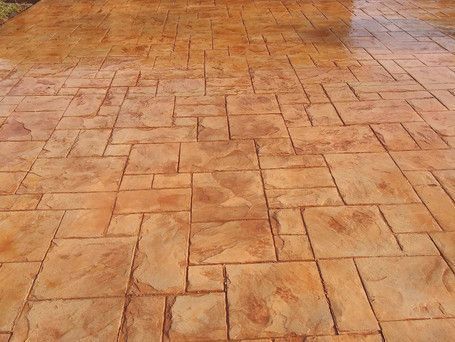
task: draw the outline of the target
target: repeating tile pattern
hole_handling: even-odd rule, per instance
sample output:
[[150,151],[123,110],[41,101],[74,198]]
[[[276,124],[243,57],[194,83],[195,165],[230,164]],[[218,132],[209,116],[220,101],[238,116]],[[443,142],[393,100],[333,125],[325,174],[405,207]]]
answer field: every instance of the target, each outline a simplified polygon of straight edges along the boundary
[[455,22],[453,1],[285,0],[174,0],[95,1],[43,0],[0,27],[0,341],[241,341],[453,341],[455,333]]

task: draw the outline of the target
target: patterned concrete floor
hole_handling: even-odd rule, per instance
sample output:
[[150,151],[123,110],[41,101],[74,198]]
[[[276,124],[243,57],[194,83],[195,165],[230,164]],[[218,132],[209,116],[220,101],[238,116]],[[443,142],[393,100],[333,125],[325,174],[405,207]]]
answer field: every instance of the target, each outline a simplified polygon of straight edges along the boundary
[[0,28],[0,341],[100,341],[219,340],[304,341],[453,341],[455,336],[455,26],[455,3],[451,1],[257,0],[166,1],[126,0],[43,0]]

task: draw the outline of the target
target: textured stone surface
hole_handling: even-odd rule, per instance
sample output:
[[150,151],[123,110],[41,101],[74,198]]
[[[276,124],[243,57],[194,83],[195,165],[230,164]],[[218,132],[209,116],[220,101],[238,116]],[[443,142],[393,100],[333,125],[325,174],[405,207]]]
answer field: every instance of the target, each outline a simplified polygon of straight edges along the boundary
[[443,150],[421,151],[408,151],[390,153],[398,165],[402,170],[431,170],[453,169],[455,166],[455,151],[452,149],[448,150]]
[[385,322],[382,325],[383,332],[386,339],[392,341],[410,341],[421,342],[433,339],[439,341],[450,341],[453,337],[455,333],[455,319],[439,319],[437,320],[417,320],[407,321]]
[[0,159],[2,162],[0,165],[0,172],[9,171],[28,171],[36,158],[40,152],[43,146],[43,142],[20,142],[0,141]]
[[402,203],[418,202],[419,200],[417,196],[398,168],[387,154],[379,153],[372,154],[351,154],[327,155],[327,161],[332,170],[335,181],[338,186],[343,197],[348,204],[381,203],[389,204]]
[[55,192],[114,191],[118,189],[119,184],[125,161],[125,158],[112,157],[96,158],[89,157],[85,158],[74,158],[54,159],[50,160],[46,159],[38,159],[32,168],[32,172],[27,175],[20,189],[21,193],[32,193]]
[[266,337],[281,336],[285,334],[330,334],[333,330],[333,323],[315,263],[309,262],[296,263],[235,265],[227,267],[228,287],[228,301],[230,305],[230,338]]
[[452,199],[447,194],[442,187],[436,186],[427,186],[418,186],[415,188],[424,203],[442,228],[447,231],[455,231],[455,205]]
[[305,234],[305,229],[300,210],[298,209],[275,209],[270,211],[269,215],[270,217],[272,228],[275,234]]
[[320,266],[321,272],[335,318],[335,322],[337,327],[340,332],[356,332],[360,333],[371,332],[375,332],[379,328],[357,272],[355,264],[351,260],[345,259],[340,259],[336,260],[324,260],[320,261]]
[[53,211],[49,212],[43,211],[13,211],[9,212],[0,212],[0,224],[2,228],[2,234],[0,234],[0,262],[23,261],[40,261],[42,260],[57,229],[63,214],[61,211]]
[[394,320],[416,318],[436,318],[451,317],[455,310],[455,299],[454,292],[455,276],[440,256],[421,256],[417,257],[359,259],[357,263],[368,294],[372,301],[372,305],[377,315],[380,320]]
[[55,240],[44,261],[42,269],[38,276],[32,292],[32,297],[37,299],[94,297],[107,296],[119,296],[125,293],[130,270],[133,250],[135,240],[131,238],[110,238],[108,239],[81,239]]
[[145,339],[153,341],[157,341],[161,340],[164,320],[163,314],[165,307],[165,297],[152,296],[154,297],[132,297],[127,304],[126,308],[125,317],[121,330],[120,337],[121,341],[130,341],[128,340],[139,341]]
[[279,115],[243,115],[241,116],[233,116],[229,119],[230,131],[233,139],[240,138],[238,139],[259,138],[273,138],[288,137],[287,130],[283,118]]
[[336,188],[334,187],[317,187],[315,188],[289,189],[272,189],[266,191],[269,206],[272,208],[287,208],[311,206],[323,206],[338,205],[343,203]]
[[123,299],[117,298],[102,298],[100,299],[85,299],[42,301],[28,302],[25,307],[18,321],[12,337],[12,341],[34,340],[40,339],[44,336],[51,339],[72,341],[70,340],[91,339],[111,340],[116,338],[122,315],[123,309]]
[[455,247],[454,249],[455,241],[455,232],[446,232],[444,233],[435,233],[431,235],[434,242],[444,257],[452,268],[455,269]]
[[156,214],[146,215],[143,222],[139,243],[137,248],[134,266],[133,279],[134,284],[132,290],[136,294],[147,294],[177,292],[183,292],[185,285],[186,265],[189,225],[189,213],[170,213],[168,214]]
[[[169,173],[176,172],[177,170],[179,151],[179,144],[144,144],[142,145],[136,145],[132,148],[126,169],[126,173],[131,174],[163,173]],[[151,159],[150,156],[154,156]]]
[[0,341],[87,341],[300,341],[449,341],[453,334],[455,250],[455,41],[453,35],[454,1],[243,0],[229,1],[80,1],[44,0],[0,26]]
[[308,208],[304,212],[304,219],[307,225],[308,233],[314,249],[315,255],[322,258],[336,257],[374,256],[383,255],[397,255],[400,251],[399,247],[393,235],[382,218],[377,208],[368,206],[360,206],[357,207]]
[[188,269],[188,290],[191,291],[224,291],[224,279],[223,270],[220,265],[198,265],[196,266],[190,266]]
[[192,224],[191,236],[190,261],[194,263],[217,263],[240,262],[268,261],[275,259],[273,242],[268,221],[262,220],[249,220],[245,221],[237,221],[201,223]]
[[182,211],[190,209],[190,191],[186,189],[154,189],[150,190],[125,191],[118,194],[115,211],[117,213],[127,213],[150,212],[173,211]]
[[389,151],[399,150],[418,149],[418,145],[405,129],[400,123],[391,123],[389,124],[376,124],[371,126],[376,135],[381,142]]
[[195,174],[193,181],[193,195],[192,216],[193,222],[224,220],[247,219],[267,219],[267,211],[261,179],[259,172],[253,171],[244,171],[242,172],[230,172],[208,173]]
[[256,169],[258,164],[253,142],[249,141],[230,141],[228,142],[216,142],[186,143],[182,144],[181,157],[179,170],[182,172],[201,172],[227,170]]
[[304,235],[279,235],[274,237],[278,260],[282,261],[299,260],[314,260],[312,249],[309,241],[308,236]]
[[265,170],[263,171],[264,185],[266,189],[283,189],[290,188],[288,189],[319,187],[330,187],[334,185],[330,172],[327,168],[308,168],[300,169],[295,168],[291,169],[281,169]]
[[290,134],[298,153],[325,153],[348,152],[377,152],[383,149],[374,134],[368,126],[341,126],[329,127],[303,127],[290,129]]
[[39,269],[40,264],[38,262],[34,263],[5,263],[0,266],[0,310],[2,313],[0,316],[0,329],[3,331],[8,331],[12,330],[13,324],[16,318],[21,311],[22,307],[26,300],[34,279]]
[[409,204],[405,205],[384,205],[379,207],[381,211],[394,232],[397,233],[420,232],[438,231],[441,230],[438,224],[426,207],[422,204]]
[[57,125],[63,113],[61,112],[13,112],[0,128],[0,140],[11,141],[47,140],[51,136],[52,132]]
[[222,340],[226,338],[227,330],[225,312],[225,298],[223,294],[219,293],[211,293],[209,294],[193,295],[181,296],[177,296],[168,309],[172,319],[169,323],[169,327],[166,327],[165,333],[167,337],[172,340],[179,340],[183,339],[198,340],[205,339]]
[[86,210],[72,210],[65,213],[56,236],[59,237],[94,237],[103,235],[109,224],[111,217],[111,211],[104,209],[88,209]]
[[370,123],[378,123],[408,121],[420,121],[421,119],[408,103],[402,100],[390,100],[386,101],[383,100],[379,101],[366,101],[344,102],[336,103],[335,105],[345,123],[349,124]]
[[450,196],[453,199],[455,199],[455,171],[453,170],[442,170],[440,171],[435,171],[434,173],[436,177],[441,184],[442,186]]
[[172,114],[174,105],[174,101],[172,97],[166,97],[152,98],[149,96],[143,95],[129,96],[123,103],[119,115],[117,123],[117,127],[156,127],[169,125],[172,121]]

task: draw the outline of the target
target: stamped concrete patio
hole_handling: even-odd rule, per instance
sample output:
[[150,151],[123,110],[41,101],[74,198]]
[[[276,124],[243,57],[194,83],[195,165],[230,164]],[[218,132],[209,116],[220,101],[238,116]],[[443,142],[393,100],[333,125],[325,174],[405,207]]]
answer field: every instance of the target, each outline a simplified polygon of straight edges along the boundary
[[454,1],[246,0],[131,0],[43,0],[0,28],[0,341],[182,341],[232,340],[281,341],[451,341],[455,340],[455,117],[455,5]]

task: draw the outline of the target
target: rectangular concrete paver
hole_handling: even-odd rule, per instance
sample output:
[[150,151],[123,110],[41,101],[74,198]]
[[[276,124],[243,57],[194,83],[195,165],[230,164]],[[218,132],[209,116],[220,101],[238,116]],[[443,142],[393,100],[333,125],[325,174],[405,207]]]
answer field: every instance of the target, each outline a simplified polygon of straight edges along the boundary
[[451,1],[254,0],[176,1],[146,0],[122,1],[42,0],[0,27],[0,341],[222,341],[226,340],[327,342],[332,341],[453,341],[455,336],[455,4]]

